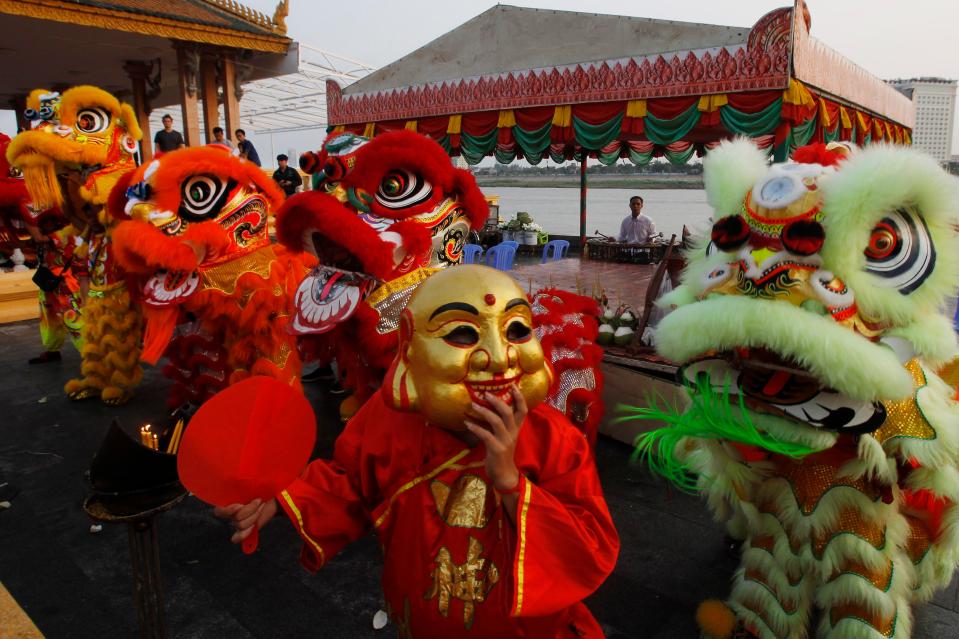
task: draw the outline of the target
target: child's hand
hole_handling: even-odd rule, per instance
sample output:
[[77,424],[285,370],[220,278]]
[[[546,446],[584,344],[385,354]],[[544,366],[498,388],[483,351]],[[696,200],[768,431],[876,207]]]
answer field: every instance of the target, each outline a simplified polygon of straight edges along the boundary
[[214,507],[214,515],[220,518],[230,520],[236,531],[231,537],[231,543],[238,544],[251,534],[254,526],[260,529],[274,517],[278,509],[277,501],[273,499],[264,502],[258,498],[247,504],[232,504],[227,507]]
[[474,403],[471,408],[476,418],[467,417],[465,422],[468,429],[485,444],[487,452],[486,461],[486,471],[495,488],[500,491],[509,491],[515,489],[519,481],[519,474],[514,458],[519,432],[527,414],[527,406],[524,398],[515,385],[510,390],[513,403],[512,408],[499,398],[487,392],[483,397],[491,406],[492,410]]

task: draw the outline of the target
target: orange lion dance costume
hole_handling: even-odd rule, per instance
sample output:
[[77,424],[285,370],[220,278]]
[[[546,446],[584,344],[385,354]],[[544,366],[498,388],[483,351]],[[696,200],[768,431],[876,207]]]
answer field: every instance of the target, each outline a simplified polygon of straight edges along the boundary
[[153,364],[165,353],[170,361],[163,373],[175,382],[169,402],[172,408],[187,403],[197,406],[219,390],[250,375],[267,375],[298,387],[300,364],[294,337],[287,329],[292,296],[308,269],[302,259],[270,244],[268,225],[269,212],[283,203],[283,195],[274,182],[255,165],[231,156],[226,148],[212,146],[173,151],[125,176],[111,197],[110,212],[121,221],[114,232],[118,261],[137,279],[146,325],[143,360]]
[[52,92],[37,90],[31,93],[27,106],[38,113],[41,123],[32,130],[20,133],[8,147],[7,157],[11,164],[22,171],[34,208],[44,210],[59,206],[66,217],[81,234],[83,244],[74,257],[88,261],[89,289],[85,299],[81,377],[67,382],[65,390],[73,401],[98,396],[107,404],[122,404],[130,398],[142,375],[138,362],[142,320],[125,287],[125,275],[116,262],[111,241],[111,225],[104,208],[110,191],[124,173],[134,168],[133,155],[142,136],[132,107],[99,88],[79,85],[67,90],[56,101]]

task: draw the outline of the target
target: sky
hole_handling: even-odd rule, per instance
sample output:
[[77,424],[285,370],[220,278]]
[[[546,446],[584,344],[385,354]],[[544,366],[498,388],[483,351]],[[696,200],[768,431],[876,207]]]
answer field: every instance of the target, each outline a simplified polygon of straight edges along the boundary
[[[812,17],[811,34],[880,78],[935,76],[959,79],[959,49],[954,25],[959,24],[959,1],[942,0],[806,0]],[[378,67],[396,60],[495,5],[488,0],[360,0],[332,3],[315,0],[291,0],[288,32],[295,40]],[[514,0],[517,5],[540,8],[612,14],[749,27],[768,11],[789,4],[789,0],[740,0],[721,2],[714,0],[560,0]],[[271,15],[278,0],[243,0],[246,5]],[[9,112],[0,116],[0,130],[11,130]],[[954,126],[953,153],[959,154],[959,126]]]

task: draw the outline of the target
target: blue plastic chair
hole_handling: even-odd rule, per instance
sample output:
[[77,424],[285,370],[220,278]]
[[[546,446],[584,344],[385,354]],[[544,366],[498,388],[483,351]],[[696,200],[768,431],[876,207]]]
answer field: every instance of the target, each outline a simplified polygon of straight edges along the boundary
[[957,308],[956,313],[954,319],[954,327],[957,332],[959,332],[959,304],[957,304]]
[[462,264],[475,264],[480,262],[483,251],[483,247],[476,244],[465,244],[463,248],[462,257]]
[[504,242],[490,248],[486,253],[486,265],[500,270],[507,271],[512,269],[515,258],[516,248]]
[[519,244],[518,242],[511,240],[505,240],[500,242],[500,246],[501,245],[511,246],[514,250],[514,251],[518,250]]
[[552,247],[552,260],[557,261],[566,257],[569,247],[569,242],[565,240],[551,240],[544,245],[541,263],[546,263],[549,259],[550,250]]

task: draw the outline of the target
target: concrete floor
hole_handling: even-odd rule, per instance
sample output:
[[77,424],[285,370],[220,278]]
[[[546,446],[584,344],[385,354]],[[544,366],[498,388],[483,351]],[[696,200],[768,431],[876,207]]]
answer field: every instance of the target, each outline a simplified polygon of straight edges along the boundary
[[[117,410],[93,401],[71,405],[61,391],[62,384],[78,367],[78,355],[66,348],[62,364],[28,366],[25,361],[40,350],[36,321],[0,326],[0,408],[0,485],[0,498],[12,501],[11,509],[0,511],[0,580],[48,638],[135,637],[136,633],[126,526],[106,525],[95,535],[80,504],[89,491],[83,475],[113,416],[128,425],[158,420],[167,386],[155,369],[148,370],[136,399]],[[380,606],[378,580],[382,562],[375,542],[371,537],[350,547],[314,577],[296,563],[299,544],[290,524],[277,520],[262,532],[259,552],[247,557],[228,542],[230,531],[199,502],[190,498],[160,518],[160,542],[169,636],[179,638],[393,638],[393,630],[372,631],[372,616]],[[597,461],[609,504],[622,538],[622,550],[615,572],[588,603],[611,639],[696,638],[692,611],[703,598],[725,595],[736,563],[723,552],[721,529],[713,523],[699,500],[671,491],[628,462],[630,448],[608,440],[599,441]],[[925,639],[959,638],[959,585],[956,580],[931,603],[917,608],[915,637]],[[327,455],[340,428],[324,386],[312,386],[308,392],[319,417],[317,454]]]

